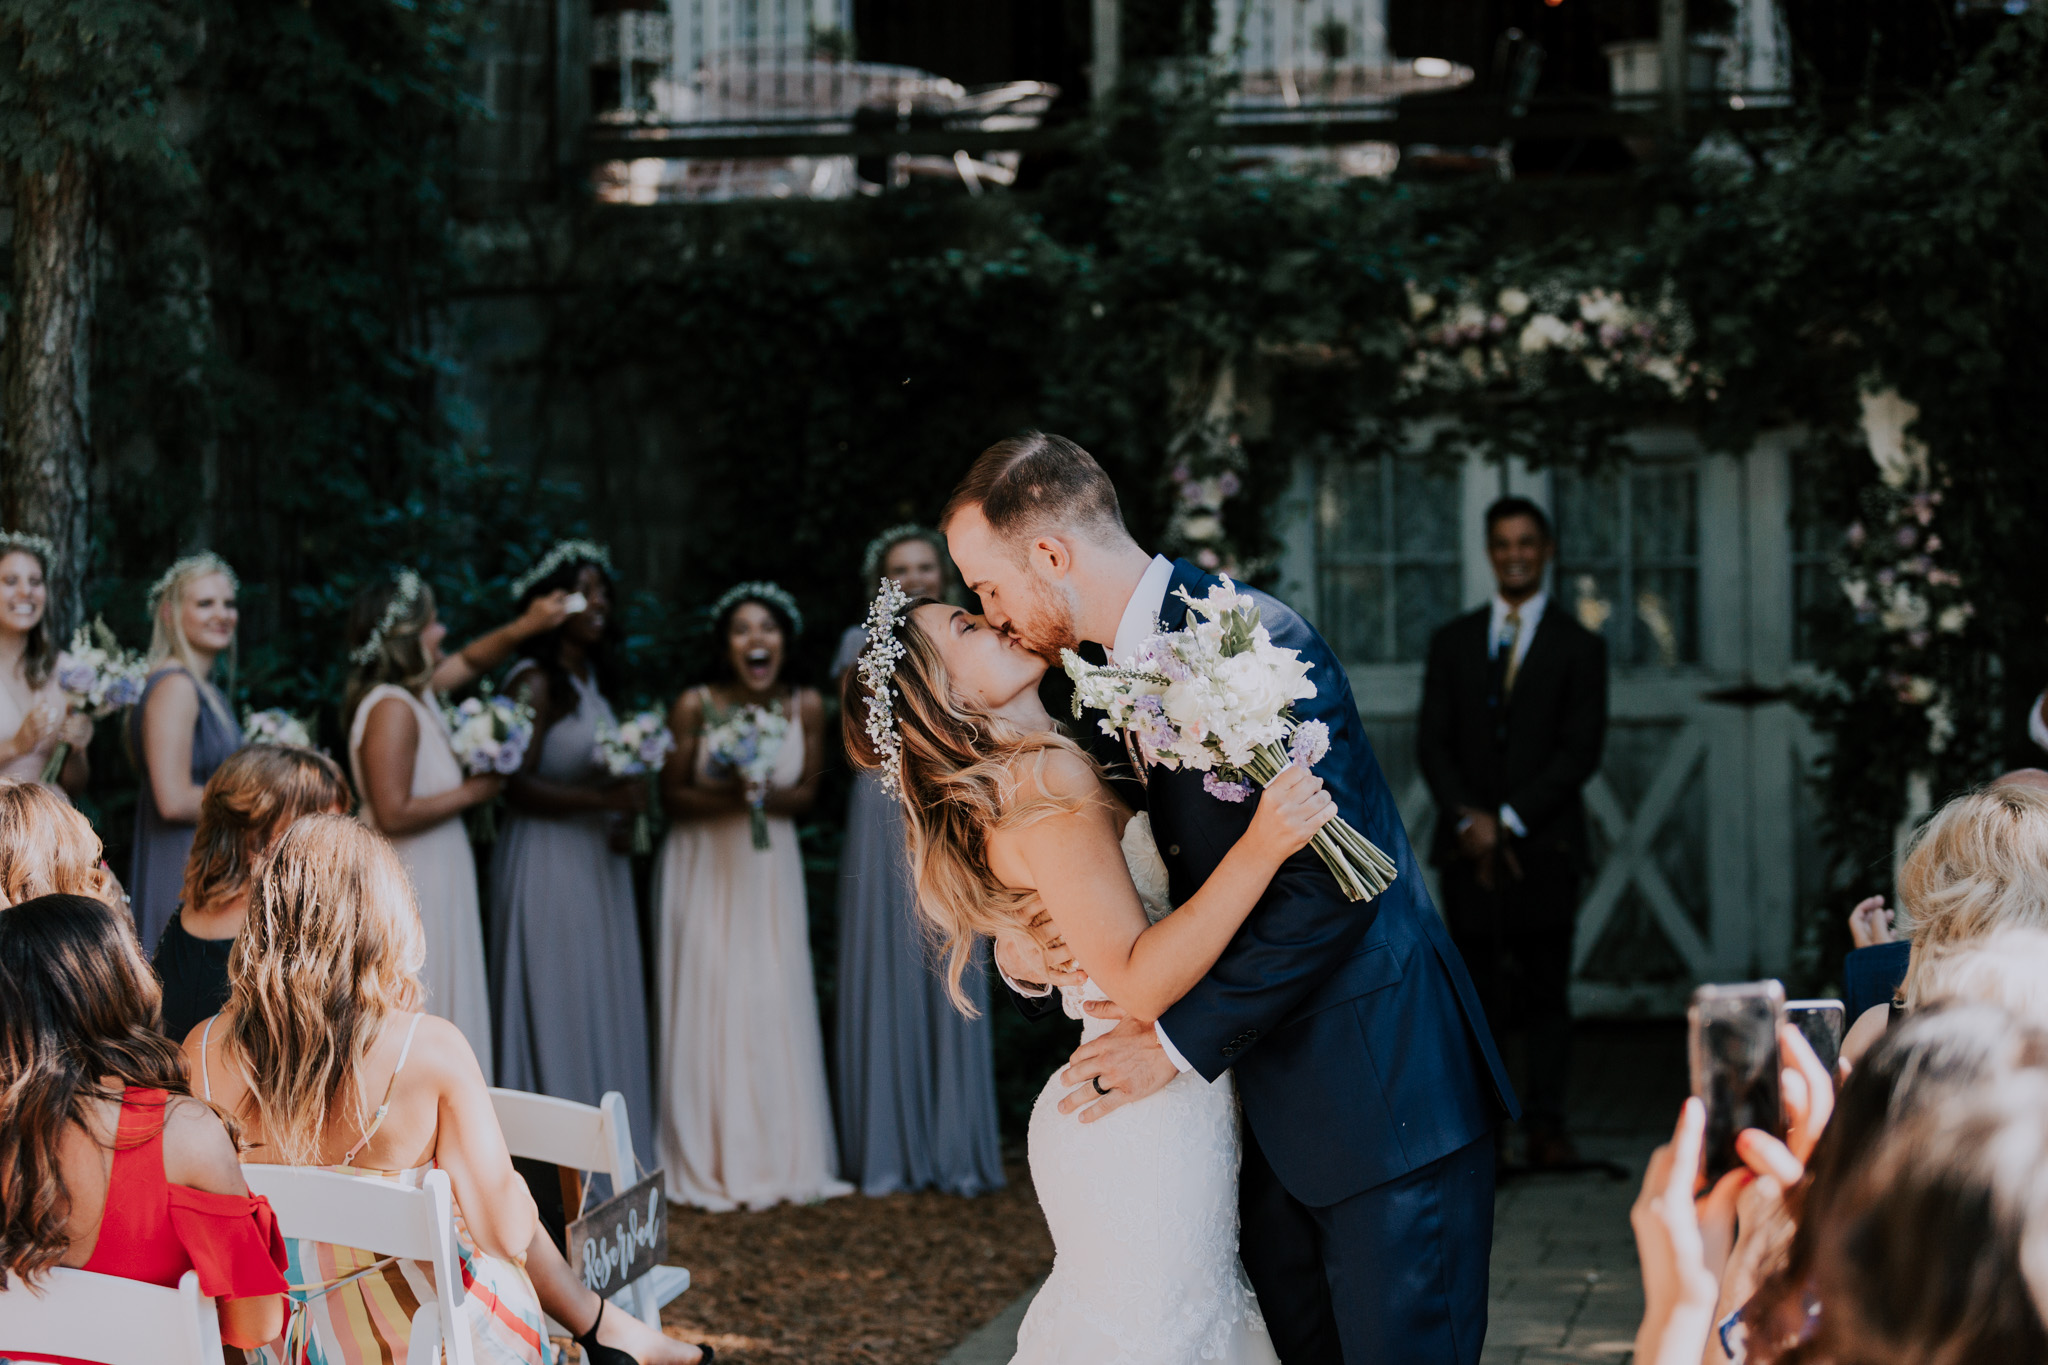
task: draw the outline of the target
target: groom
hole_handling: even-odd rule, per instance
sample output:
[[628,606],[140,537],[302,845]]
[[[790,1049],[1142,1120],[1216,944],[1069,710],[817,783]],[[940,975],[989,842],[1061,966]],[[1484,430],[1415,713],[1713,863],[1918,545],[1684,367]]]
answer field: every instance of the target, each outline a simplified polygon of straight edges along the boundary
[[[1324,720],[1333,742],[1317,769],[1345,817],[1398,864],[1398,880],[1374,901],[1350,903],[1313,850],[1301,850],[1285,865],[1213,970],[1155,1023],[1123,1018],[1113,1005],[1090,1007],[1121,1021],[1113,1032],[1077,1051],[1061,1080],[1075,1089],[1060,1106],[1086,1123],[1154,1093],[1188,1068],[1210,1081],[1234,1069],[1244,1118],[1240,1252],[1285,1365],[1470,1365],[1478,1360],[1485,1330],[1494,1182],[1492,1128],[1515,1105],[1468,976],[1431,903],[1389,789],[1363,732],[1346,675],[1321,637],[1285,603],[1253,592],[1273,641],[1312,662],[1317,697],[1295,705],[1296,718]],[[941,522],[953,559],[991,622],[1048,659],[1087,640],[1123,657],[1161,626],[1181,627],[1187,610],[1174,590],[1200,597],[1215,580],[1188,562],[1146,555],[1125,530],[1112,482],[1088,452],[1059,436],[1034,433],[989,447],[953,493]],[[1192,896],[1251,822],[1253,803],[1229,804],[1203,792],[1200,773],[1150,770],[1143,793],[1177,905]],[[1106,763],[1128,763],[1120,743],[1099,734],[1099,712],[1083,719],[1081,739]]]

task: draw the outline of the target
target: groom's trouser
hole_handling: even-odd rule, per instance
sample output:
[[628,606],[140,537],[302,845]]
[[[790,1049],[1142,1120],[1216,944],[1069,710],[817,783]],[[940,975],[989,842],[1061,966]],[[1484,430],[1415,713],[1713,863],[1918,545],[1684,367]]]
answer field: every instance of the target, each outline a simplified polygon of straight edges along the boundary
[[1243,1127],[1240,1253],[1283,1365],[1476,1365],[1486,1331],[1488,1278],[1494,1207],[1494,1142],[1490,1134],[1430,1164],[1331,1206],[1311,1208],[1290,1196],[1271,1170],[1248,1124]]

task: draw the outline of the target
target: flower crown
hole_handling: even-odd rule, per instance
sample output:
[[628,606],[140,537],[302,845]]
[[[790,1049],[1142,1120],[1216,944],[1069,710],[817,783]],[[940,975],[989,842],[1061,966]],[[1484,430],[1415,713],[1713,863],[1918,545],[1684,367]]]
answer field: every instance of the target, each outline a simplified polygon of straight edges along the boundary
[[609,576],[617,576],[606,547],[583,539],[569,539],[558,542],[534,564],[512,581],[511,590],[514,599],[523,597],[532,586],[544,580],[567,563],[588,563],[597,565]]
[[862,564],[864,577],[874,579],[881,573],[884,556],[897,545],[907,540],[916,539],[932,544],[935,549],[943,541],[937,532],[916,523],[905,523],[887,528],[868,542],[863,552]]
[[54,565],[56,557],[55,547],[51,541],[43,536],[18,531],[14,532],[0,532],[0,555],[14,551],[24,551],[37,557],[47,572]]
[[239,578],[228,564],[214,552],[209,550],[182,557],[173,563],[150,588],[147,595],[147,605],[153,617],[158,610],[165,597],[173,587],[188,578],[217,573],[227,578],[232,588],[239,591]]
[[865,733],[879,757],[881,788],[892,798],[901,799],[901,739],[894,718],[892,676],[908,649],[896,631],[906,617],[911,599],[894,580],[883,577],[866,619],[867,646],[857,662],[858,677],[867,691]]
[[397,589],[375,627],[360,646],[349,654],[351,662],[362,667],[373,664],[382,652],[388,632],[411,613],[418,604],[424,585],[419,575],[411,569],[404,569],[397,575]]
[[771,603],[786,615],[790,622],[793,633],[801,635],[803,628],[803,616],[793,596],[774,581],[748,581],[736,585],[719,598],[708,611],[708,619],[714,623],[731,608],[744,601],[752,600]]

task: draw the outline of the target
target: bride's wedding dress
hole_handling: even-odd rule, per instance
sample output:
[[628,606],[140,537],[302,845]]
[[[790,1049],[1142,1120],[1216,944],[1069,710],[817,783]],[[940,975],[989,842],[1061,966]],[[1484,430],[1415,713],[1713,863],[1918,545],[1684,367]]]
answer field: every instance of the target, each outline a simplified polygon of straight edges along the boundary
[[[1211,1085],[1195,1072],[1184,1073],[1159,1092],[1088,1125],[1056,1108],[1067,1091],[1054,1072],[1036,1102],[1029,1128],[1030,1173],[1056,1245],[1056,1264],[1021,1325],[1013,1365],[1279,1365],[1238,1254],[1239,1117],[1232,1079],[1227,1073]],[[1167,874],[1144,813],[1137,813],[1123,832],[1123,854],[1151,922],[1169,914]],[[1083,1015],[1082,1000],[1107,998],[1092,980],[1084,988],[1062,988],[1067,1014],[1084,1021],[1084,1041],[1109,1031],[1114,1024]]]

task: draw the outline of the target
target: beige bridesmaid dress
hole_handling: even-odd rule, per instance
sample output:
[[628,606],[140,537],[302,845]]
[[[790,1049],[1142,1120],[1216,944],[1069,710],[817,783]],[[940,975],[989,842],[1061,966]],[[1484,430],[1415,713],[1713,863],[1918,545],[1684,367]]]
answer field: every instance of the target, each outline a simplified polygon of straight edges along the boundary
[[[670,1199],[715,1211],[809,1201],[851,1193],[852,1186],[839,1179],[811,960],[802,860],[793,820],[769,816],[769,849],[755,849],[747,813],[672,822],[662,850],[658,875],[660,1102],[658,1145]],[[805,759],[802,726],[793,722],[777,758],[770,783],[783,789],[801,782]],[[709,774],[708,754],[700,742],[696,762],[700,781]],[[706,722],[715,724],[722,714],[706,694]]]
[[[410,877],[418,901],[426,946],[426,960],[420,975],[427,992],[426,1010],[457,1025],[473,1048],[488,1083],[494,1075],[490,1004],[475,862],[463,820],[459,814],[417,834],[389,837]],[[348,752],[355,786],[362,797],[361,818],[375,829],[376,817],[368,800],[360,747],[371,710],[385,698],[398,698],[415,711],[419,734],[411,791],[415,799],[438,795],[459,786],[465,780],[439,707],[393,684],[374,687],[361,701],[351,723]]]

